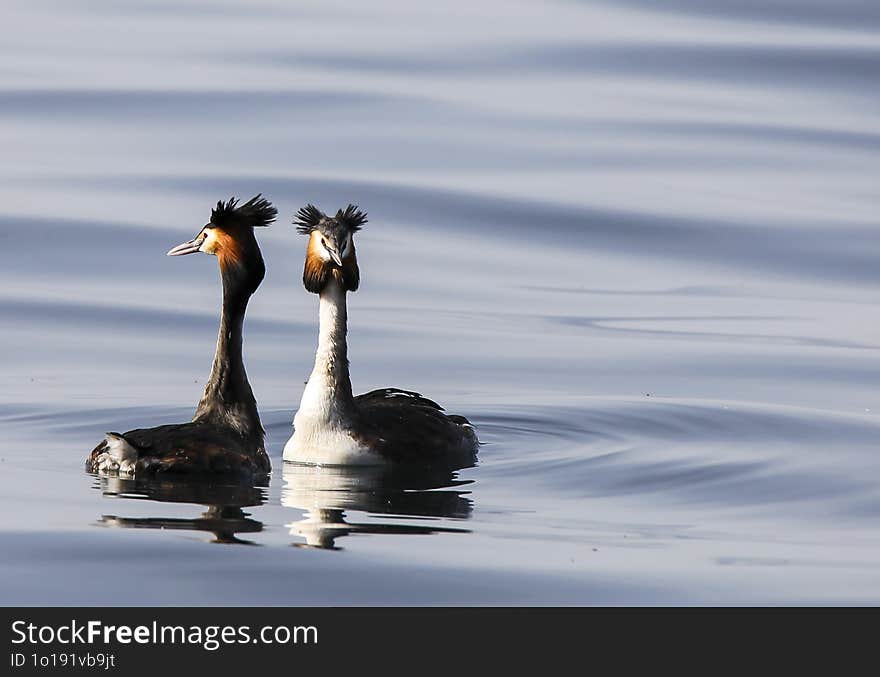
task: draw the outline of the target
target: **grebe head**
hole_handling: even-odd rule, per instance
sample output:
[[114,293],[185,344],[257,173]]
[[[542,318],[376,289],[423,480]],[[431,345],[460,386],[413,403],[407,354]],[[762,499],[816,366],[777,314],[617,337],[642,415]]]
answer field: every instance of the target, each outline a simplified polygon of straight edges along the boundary
[[349,204],[345,209],[341,209],[333,216],[328,216],[309,203],[297,212],[293,222],[297,227],[298,232],[309,236],[309,240],[303,274],[303,282],[306,289],[314,293],[320,293],[332,277],[336,279],[345,291],[356,291],[359,285],[359,273],[353,236],[367,221],[367,215],[356,206]]
[[263,279],[265,272],[264,262],[253,231],[255,227],[267,226],[274,221],[278,212],[270,202],[258,194],[240,206],[234,197],[225,202],[219,201],[212,211],[210,220],[193,239],[177,246],[167,252],[167,256],[178,256],[200,252],[216,256],[223,275],[247,286],[252,293]]

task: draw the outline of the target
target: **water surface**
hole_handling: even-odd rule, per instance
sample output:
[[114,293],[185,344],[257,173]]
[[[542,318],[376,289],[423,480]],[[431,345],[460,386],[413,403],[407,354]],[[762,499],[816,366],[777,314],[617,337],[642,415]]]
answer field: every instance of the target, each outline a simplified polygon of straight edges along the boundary
[[[879,330],[875,307],[880,281],[878,224],[880,9],[868,0],[728,3],[679,1],[418,3],[144,2],[13,0],[4,4],[0,70],[0,421],[0,602],[7,604],[472,604],[877,603],[880,599]],[[283,465],[280,454],[313,359],[318,309],[299,281],[305,243],[288,220],[308,200],[328,210],[356,201],[371,215],[358,241],[363,286],[350,300],[350,354],[356,391],[392,385],[420,391],[473,420],[483,443],[477,467],[432,476]],[[165,258],[165,250],[197,233],[217,199],[262,192],[277,204],[283,218],[258,234],[269,271],[249,310],[244,358],[266,425],[274,470],[268,487],[159,484],[89,476],[81,462],[104,432],[188,420],[209,372],[218,316],[219,280],[211,257]]]

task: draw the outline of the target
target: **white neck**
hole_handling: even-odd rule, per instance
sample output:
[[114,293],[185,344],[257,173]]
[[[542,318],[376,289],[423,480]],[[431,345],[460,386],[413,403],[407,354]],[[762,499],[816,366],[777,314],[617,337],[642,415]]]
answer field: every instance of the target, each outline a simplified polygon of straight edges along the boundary
[[382,459],[366,448],[355,433],[358,417],[352,392],[348,368],[346,336],[347,326],[346,293],[334,275],[320,294],[320,330],[314,368],[304,391],[300,405],[294,419],[294,433],[285,445],[283,456],[284,460],[308,463],[339,465],[382,463]]
[[314,367],[302,397],[299,413],[312,419],[330,424],[339,423],[353,412],[353,399],[348,367],[346,334],[347,324],[346,292],[332,275],[320,294],[319,311],[319,338]]

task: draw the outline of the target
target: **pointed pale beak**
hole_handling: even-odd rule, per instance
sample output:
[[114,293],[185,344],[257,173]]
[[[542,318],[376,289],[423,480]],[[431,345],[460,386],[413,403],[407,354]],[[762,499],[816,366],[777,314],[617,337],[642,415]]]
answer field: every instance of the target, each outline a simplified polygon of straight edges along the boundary
[[167,252],[166,256],[178,256],[190,254],[198,252],[202,243],[202,239],[197,237],[197,238],[187,242],[182,243],[174,247]]
[[342,262],[341,258],[335,249],[328,249],[329,255],[330,253],[331,258],[336,265],[340,267],[342,266]]

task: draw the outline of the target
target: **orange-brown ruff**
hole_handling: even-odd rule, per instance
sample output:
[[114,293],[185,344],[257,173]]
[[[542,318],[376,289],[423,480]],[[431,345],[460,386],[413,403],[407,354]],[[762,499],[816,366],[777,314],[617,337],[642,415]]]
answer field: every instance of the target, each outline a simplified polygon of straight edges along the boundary
[[314,231],[310,236],[304,265],[303,280],[307,290],[323,289],[326,285],[331,276],[348,291],[356,291],[359,286],[359,270],[356,255],[356,250],[353,239],[350,244],[350,248],[346,253],[341,266],[330,266],[322,259],[321,242],[322,237],[319,231]]
[[253,228],[270,224],[278,213],[269,202],[258,195],[240,206],[234,198],[225,203],[220,202],[212,212],[211,220],[194,239],[172,249],[168,254],[174,256],[199,252],[216,255],[223,285],[223,296],[220,329],[211,373],[192,422],[108,434],[88,456],[87,467],[94,471],[114,471],[128,475],[190,474],[227,475],[251,478],[265,475],[271,468],[264,446],[264,433],[242,358],[243,322],[248,301],[263,279],[265,268]]
[[353,236],[366,221],[366,215],[352,205],[330,218],[309,204],[298,213],[296,223],[300,232],[309,236],[302,282],[307,290],[319,295],[319,339],[314,368],[307,384],[294,421],[294,432],[284,448],[284,460],[329,465],[404,463],[411,465],[462,467],[473,463],[478,447],[476,432],[465,417],[446,414],[438,404],[414,392],[393,388],[380,389],[356,397],[352,395],[347,354],[347,293],[358,289],[359,270]]
[[247,237],[241,226],[233,226],[226,230],[217,229],[215,236],[215,245],[213,251],[209,252],[215,254],[218,259],[218,264],[221,270],[227,270],[233,267],[239,267],[243,265],[243,253],[241,243]]

